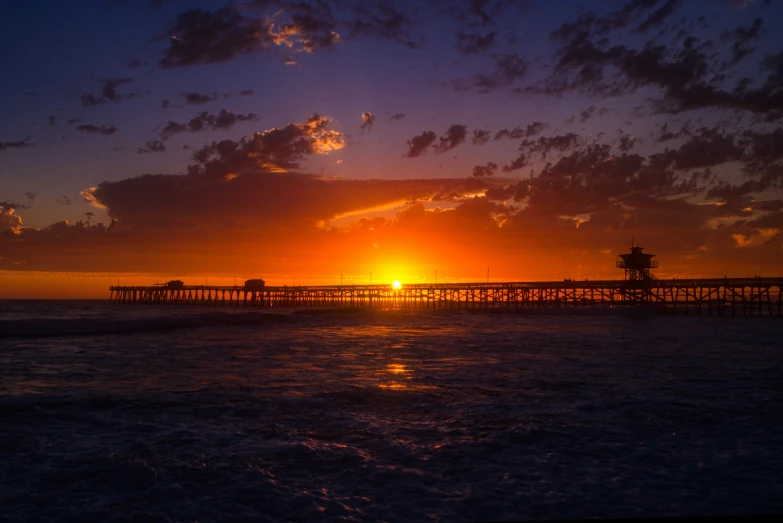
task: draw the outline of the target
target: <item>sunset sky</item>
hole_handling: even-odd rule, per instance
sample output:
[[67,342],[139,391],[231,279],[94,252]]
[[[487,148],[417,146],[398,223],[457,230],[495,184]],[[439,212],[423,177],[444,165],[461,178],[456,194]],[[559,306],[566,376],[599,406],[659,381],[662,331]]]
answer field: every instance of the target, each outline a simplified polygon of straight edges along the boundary
[[69,2],[15,2],[0,19],[2,117],[0,121],[0,297],[104,297],[115,282],[144,284],[176,278],[189,283],[223,283],[261,276],[271,285],[339,283],[392,282],[461,281],[500,281],[623,278],[614,263],[635,238],[660,261],[657,277],[783,276],[783,46],[783,2],[758,0],[450,1],[280,1],[97,0]]

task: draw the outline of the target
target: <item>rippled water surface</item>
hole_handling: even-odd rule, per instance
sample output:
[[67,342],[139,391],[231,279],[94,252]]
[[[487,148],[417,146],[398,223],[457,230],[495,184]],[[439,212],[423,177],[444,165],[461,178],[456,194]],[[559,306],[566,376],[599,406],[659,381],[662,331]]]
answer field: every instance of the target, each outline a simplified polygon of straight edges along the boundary
[[309,315],[265,314],[238,309],[115,307],[102,302],[0,302],[0,520],[200,521],[479,521],[783,512],[783,323],[776,318],[652,317],[636,315],[491,315],[454,312]]

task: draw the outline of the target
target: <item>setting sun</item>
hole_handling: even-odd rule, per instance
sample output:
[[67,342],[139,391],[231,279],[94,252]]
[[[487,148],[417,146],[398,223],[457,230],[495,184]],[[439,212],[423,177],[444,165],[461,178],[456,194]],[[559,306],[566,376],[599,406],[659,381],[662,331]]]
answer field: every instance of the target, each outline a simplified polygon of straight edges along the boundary
[[392,288],[395,290],[397,290],[401,289],[401,282],[398,280],[394,280],[392,283]]

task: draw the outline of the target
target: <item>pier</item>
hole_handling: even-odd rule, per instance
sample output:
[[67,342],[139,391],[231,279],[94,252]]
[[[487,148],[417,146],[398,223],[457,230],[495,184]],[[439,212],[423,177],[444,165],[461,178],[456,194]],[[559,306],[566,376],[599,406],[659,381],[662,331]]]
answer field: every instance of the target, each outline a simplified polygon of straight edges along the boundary
[[783,277],[765,278],[748,278],[645,280],[630,280],[470,283],[404,284],[398,288],[388,285],[278,286],[189,286],[185,285],[125,286],[111,286],[110,302],[120,304],[193,305],[280,308],[353,307],[404,310],[520,308],[633,307],[645,306],[662,308],[666,311],[710,315],[783,316]]
[[660,280],[649,272],[659,267],[654,254],[644,253],[644,248],[635,244],[632,239],[629,253],[619,255],[615,266],[624,271],[624,280],[579,281],[567,279],[553,282],[444,283],[373,285],[297,286],[267,286],[262,279],[246,280],[243,286],[186,286],[180,279],[152,286],[110,287],[110,301],[114,303],[232,306],[279,308],[354,307],[396,310],[475,309],[508,309],[596,307],[609,308],[645,307],[662,311],[700,314],[774,316],[783,316],[783,277],[761,278],[683,279]]

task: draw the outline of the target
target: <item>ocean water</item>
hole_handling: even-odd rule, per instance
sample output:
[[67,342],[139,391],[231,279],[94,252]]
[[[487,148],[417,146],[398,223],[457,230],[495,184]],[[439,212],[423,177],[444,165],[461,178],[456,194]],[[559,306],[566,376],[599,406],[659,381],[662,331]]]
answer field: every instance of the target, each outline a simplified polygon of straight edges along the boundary
[[560,315],[506,315],[457,312],[310,314],[223,309],[123,306],[87,301],[0,301],[0,521],[487,521],[783,513],[783,323],[777,318],[672,317],[643,314]]

